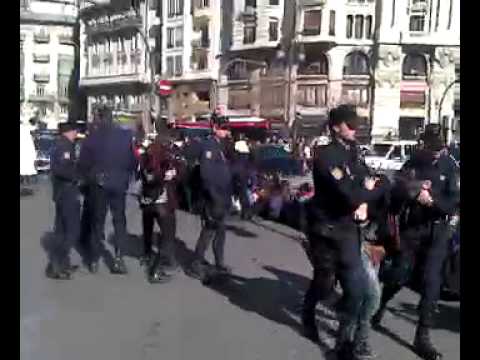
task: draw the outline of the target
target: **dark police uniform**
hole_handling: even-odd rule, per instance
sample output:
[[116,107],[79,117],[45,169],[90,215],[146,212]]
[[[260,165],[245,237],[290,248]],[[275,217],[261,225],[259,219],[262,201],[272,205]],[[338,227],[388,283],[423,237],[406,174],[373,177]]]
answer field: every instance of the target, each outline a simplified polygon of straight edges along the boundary
[[114,241],[115,254],[116,258],[111,271],[115,273],[125,274],[127,270],[122,258],[127,235],[125,210],[126,202],[126,192],[128,188],[130,179],[136,167],[136,161],[133,150],[133,141],[131,133],[113,124],[107,122],[100,125],[83,143],[80,155],[79,164],[84,177],[88,180],[93,210],[93,224],[91,242],[91,271],[96,273],[98,266],[98,261],[101,255],[102,243],[105,237],[104,230],[107,206],[112,214],[112,220],[115,234]]
[[[435,159],[432,151],[438,151],[441,145],[440,139],[425,138],[425,149],[417,151],[409,162],[405,163],[392,195],[392,199],[399,211],[400,247],[398,253],[394,254],[392,268],[383,275],[384,284],[380,309],[374,317],[373,322],[377,326],[381,321],[386,309],[387,302],[392,299],[411,278],[414,262],[423,264],[421,283],[421,300],[419,306],[419,322],[416,333],[414,344],[419,355],[423,358],[429,360],[441,359],[441,354],[432,346],[429,335],[429,330],[432,326],[435,304],[439,298],[442,282],[442,270],[448,251],[449,240],[452,234],[449,224],[449,216],[454,213],[459,203],[459,190],[455,167],[451,160],[445,156]],[[431,181],[431,187],[430,193],[434,201],[430,206],[420,204],[417,200],[423,181]]]
[[[47,276],[52,278],[63,279],[70,279],[71,275],[71,268],[69,256],[71,249],[78,239],[80,230],[80,193],[78,187],[78,176],[76,166],[76,159],[75,144],[62,135],[57,141],[51,159],[51,174],[53,189],[53,200],[55,204],[55,229],[56,245],[52,255],[51,262],[47,268]],[[68,131],[75,129],[75,124],[66,123],[59,126],[61,132]]]
[[232,185],[232,177],[228,160],[225,154],[227,143],[213,136],[211,136],[202,143],[199,159],[199,163],[201,183],[201,193],[203,206],[201,217],[203,223],[201,233],[198,240],[195,251],[196,259],[192,264],[192,275],[202,279],[205,275],[206,263],[204,256],[207,249],[213,238],[213,250],[215,261],[216,269],[221,272],[227,272],[230,270],[225,266],[224,257],[224,250],[226,237],[225,220],[231,205]]
[[369,191],[363,186],[367,171],[358,161],[355,145],[334,138],[331,144],[319,149],[314,160],[313,177],[315,189],[315,196],[307,206],[308,235],[314,269],[314,277],[305,296],[303,315],[303,321],[307,335],[315,340],[319,340],[315,322],[315,307],[318,301],[324,299],[331,293],[336,277],[340,282],[343,290],[342,311],[337,348],[339,356],[351,356],[357,342],[357,323],[362,311],[362,307],[368,296],[366,289],[367,275],[362,264],[361,251],[360,230],[353,218],[353,213],[363,203],[371,203],[385,195],[386,187],[379,187]]

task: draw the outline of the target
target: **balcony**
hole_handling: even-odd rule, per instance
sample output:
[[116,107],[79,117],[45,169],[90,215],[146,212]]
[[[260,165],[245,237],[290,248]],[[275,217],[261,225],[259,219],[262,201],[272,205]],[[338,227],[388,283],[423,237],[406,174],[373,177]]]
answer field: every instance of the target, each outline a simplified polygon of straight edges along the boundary
[[242,11],[240,16],[243,21],[255,21],[257,16],[257,10],[255,7],[251,6],[246,6],[244,10],[245,11]]
[[36,102],[40,102],[55,103],[55,95],[51,94],[45,94],[41,95],[37,94],[31,94],[28,98],[29,101]]
[[142,26],[142,20],[141,16],[131,16],[123,18],[116,19],[112,21],[103,23],[98,23],[88,26],[86,30],[87,35],[96,35],[106,33],[117,32],[126,30],[137,29]]
[[426,12],[428,7],[427,2],[428,1],[416,0],[418,1],[413,1],[413,3],[410,8],[410,11],[413,12]]
[[59,35],[58,38],[60,44],[67,45],[75,45],[75,43],[73,37],[70,35]]
[[36,63],[49,63],[50,61],[50,55],[48,54],[33,54],[33,61]]
[[326,4],[326,0],[303,0],[301,4],[303,6],[322,6]]
[[34,81],[37,82],[44,83],[48,83],[50,80],[50,75],[48,74],[34,74]]
[[34,34],[34,41],[37,43],[49,43],[50,41],[50,34],[46,33],[38,33]]

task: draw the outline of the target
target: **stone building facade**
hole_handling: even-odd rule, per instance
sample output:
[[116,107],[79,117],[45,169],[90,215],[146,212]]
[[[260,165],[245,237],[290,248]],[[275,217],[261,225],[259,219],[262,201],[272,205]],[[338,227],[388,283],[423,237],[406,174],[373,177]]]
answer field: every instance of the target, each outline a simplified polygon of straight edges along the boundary
[[35,117],[44,122],[51,128],[56,128],[58,122],[67,120],[69,109],[69,90],[74,69],[75,59],[75,50],[74,27],[76,19],[76,10],[75,1],[34,1],[22,0],[20,4],[20,116],[25,120]]

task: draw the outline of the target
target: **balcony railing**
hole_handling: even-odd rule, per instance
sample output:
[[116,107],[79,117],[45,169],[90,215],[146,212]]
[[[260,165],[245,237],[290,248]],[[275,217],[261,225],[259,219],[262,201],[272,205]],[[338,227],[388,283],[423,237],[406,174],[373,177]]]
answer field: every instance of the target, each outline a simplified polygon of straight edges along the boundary
[[60,44],[69,45],[73,45],[75,43],[73,37],[69,35],[59,35],[58,38]]
[[302,5],[305,6],[322,6],[326,4],[326,0],[303,0]]
[[39,102],[43,102],[54,103],[55,101],[55,95],[46,93],[48,94],[39,95],[37,94],[31,94],[29,97],[29,101]]
[[117,19],[112,21],[103,23],[99,23],[92,25],[88,26],[86,31],[88,35],[113,32],[128,29],[135,29],[139,28],[142,24],[142,19],[139,15],[125,18]]
[[39,63],[49,63],[50,61],[50,55],[48,54],[34,54],[33,57],[34,62]]
[[50,80],[50,75],[48,74],[34,74],[34,81],[37,82],[41,82],[48,83]]
[[50,41],[50,34],[46,33],[38,33],[34,34],[34,41],[37,43],[49,43]]

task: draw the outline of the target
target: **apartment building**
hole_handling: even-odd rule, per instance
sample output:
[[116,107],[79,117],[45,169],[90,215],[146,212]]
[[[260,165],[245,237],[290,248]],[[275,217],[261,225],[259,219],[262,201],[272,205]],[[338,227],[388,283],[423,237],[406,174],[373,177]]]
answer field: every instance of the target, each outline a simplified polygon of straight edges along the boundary
[[428,123],[440,123],[451,130],[459,126],[459,113],[455,114],[455,98],[459,99],[459,87],[454,85],[460,70],[460,0],[382,0],[381,19],[378,31],[378,61],[375,71],[375,97],[373,108],[374,127],[372,133],[374,137],[386,132],[391,131],[403,138],[415,138],[416,129]]
[[220,46],[220,16],[221,0],[170,0],[162,2],[162,36],[164,40],[161,48],[162,70],[162,78],[170,80],[175,85],[175,93],[170,100],[171,109],[174,117],[178,119],[193,120],[212,111],[216,105],[216,94],[219,65],[218,57]]
[[110,104],[114,109],[117,120],[131,126],[141,121],[148,129],[151,125],[157,102],[151,91],[154,74],[160,70],[160,60],[158,56],[161,36],[160,32],[158,0],[143,0],[133,1],[119,0],[99,3],[95,4],[89,1],[81,1],[79,14],[81,22],[80,36],[81,52],[80,84],[87,96],[89,120],[93,109],[96,104],[105,103]]
[[458,113],[455,122],[455,98],[459,99],[458,87],[449,87],[455,79],[455,66],[459,74],[459,1],[421,0],[298,0],[294,1],[268,0],[228,0],[223,2],[222,23],[222,70],[219,76],[218,100],[231,111],[255,114],[278,119],[301,128],[324,123],[329,109],[342,103],[357,104],[362,120],[360,136],[365,143],[372,137],[381,137],[388,133],[406,139],[415,137],[417,129],[429,122],[445,122],[449,128],[459,127]]
[[77,12],[74,0],[68,1],[35,1],[21,0],[20,5],[20,115],[24,121],[36,116],[52,128],[56,128],[58,122],[67,120],[69,109],[69,91],[71,84],[75,61],[75,49],[74,28]]

